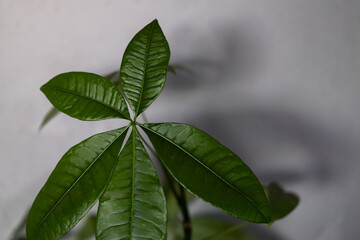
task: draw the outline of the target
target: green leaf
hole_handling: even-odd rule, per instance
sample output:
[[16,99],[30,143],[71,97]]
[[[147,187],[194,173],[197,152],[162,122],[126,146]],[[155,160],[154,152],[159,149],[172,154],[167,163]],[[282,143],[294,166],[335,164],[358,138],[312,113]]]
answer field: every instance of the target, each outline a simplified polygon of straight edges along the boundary
[[117,161],[120,149],[126,134],[127,127],[98,134],[97,134],[72,147],[61,159],[37,196],[30,211],[27,222],[26,231],[28,240],[37,239],[45,239],[49,240],[58,239],[72,228],[91,208],[97,200],[107,184]]
[[267,223],[271,221],[271,217],[268,202],[263,189],[258,180],[251,170],[245,164],[242,160],[227,148],[204,132],[190,125],[175,123],[157,123],[155,124],[145,124],[141,125],[152,143],[162,162],[172,175],[186,188],[199,197],[228,213],[234,216],[251,222],[262,223]]
[[286,216],[295,209],[299,202],[299,198],[295,194],[286,192],[276,183],[270,183],[269,185],[264,188],[269,201],[272,217],[272,222],[273,222],[280,219],[285,217]]
[[104,193],[100,199],[97,220],[97,240],[120,239],[166,239],[166,227],[167,219],[166,206],[164,194],[156,172],[152,163],[144,147],[134,129],[123,149],[121,153],[113,175]]
[[[39,129],[40,130],[46,125],[60,113],[56,108],[52,107],[51,107],[44,117],[40,126]],[[115,85],[120,91],[121,89],[121,87],[119,83],[120,82],[119,77],[119,71],[115,71],[105,76],[106,80],[107,79]]]
[[113,84],[103,77],[95,74],[82,72],[70,72],[58,75],[41,87],[41,90],[55,107],[56,108],[72,117],[82,120],[92,121],[113,118],[119,118],[130,119],[126,104],[120,92]]
[[150,105],[158,96],[164,87],[170,55],[170,50],[166,39],[156,19],[137,33],[132,40],[131,40],[124,53],[120,70],[120,79],[122,88],[131,108],[135,112],[135,117],[147,109]]
[[[60,111],[53,107],[51,107],[44,117],[40,125],[39,130],[40,130],[46,125],[53,119],[57,116],[59,112]],[[122,91],[122,87],[121,87],[119,75],[121,73],[118,71],[114,71],[109,74],[105,76],[104,77],[114,84],[120,91]],[[168,71],[173,72],[171,73],[176,74],[176,71],[181,71],[181,70],[189,72],[192,71],[192,70],[185,67],[181,65],[177,65],[171,66],[169,64],[168,69]]]

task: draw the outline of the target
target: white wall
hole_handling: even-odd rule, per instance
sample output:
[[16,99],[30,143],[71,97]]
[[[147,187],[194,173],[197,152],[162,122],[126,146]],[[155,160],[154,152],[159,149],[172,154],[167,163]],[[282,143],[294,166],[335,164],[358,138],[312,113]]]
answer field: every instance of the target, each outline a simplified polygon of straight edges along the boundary
[[301,196],[301,204],[287,219],[276,223],[269,229],[260,228],[260,232],[271,233],[266,239],[297,240],[320,240],[357,239],[357,221],[360,215],[358,181],[360,145],[360,93],[360,0],[301,0],[167,1],[102,1],[0,0],[0,239],[6,239],[31,203],[49,174],[62,155],[70,146],[95,133],[118,126],[121,121],[83,122],[61,115],[38,133],[39,124],[50,105],[38,88],[56,74],[76,70],[105,74],[119,68],[123,51],[134,34],[154,18],[158,19],[169,41],[172,53],[171,62],[189,66],[196,72],[195,76],[184,73],[169,77],[164,92],[147,112],[151,121],[174,121],[191,123],[207,131],[242,157],[265,184],[273,179]]

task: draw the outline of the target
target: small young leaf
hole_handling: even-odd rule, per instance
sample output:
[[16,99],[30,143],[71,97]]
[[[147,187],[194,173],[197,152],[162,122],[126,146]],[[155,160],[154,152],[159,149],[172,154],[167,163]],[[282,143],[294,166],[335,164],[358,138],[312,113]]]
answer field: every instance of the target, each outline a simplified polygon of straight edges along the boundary
[[97,240],[120,239],[166,239],[166,229],[167,219],[166,206],[164,194],[155,169],[146,151],[134,129],[121,153],[113,175],[104,193],[100,199],[97,220]]
[[172,175],[185,187],[193,193],[208,202],[228,213],[234,216],[251,222],[262,223],[267,223],[271,221],[271,217],[269,205],[263,189],[258,180],[251,170],[243,163],[241,159],[228,149],[210,136],[204,132],[190,125],[174,123],[157,123],[155,124],[145,124],[141,125],[152,143],[162,162]]
[[62,158],[59,162],[34,201],[27,220],[26,232],[28,240],[36,240],[41,239],[54,240],[58,239],[72,228],[91,208],[97,200],[108,182],[116,163],[120,149],[126,134],[127,127],[98,134],[97,134],[72,147]]
[[72,117],[82,120],[92,121],[113,118],[119,118],[130,119],[126,104],[120,92],[113,84],[103,77],[95,74],[82,72],[71,72],[58,75],[41,87],[41,90],[56,108]]
[[150,105],[158,96],[164,87],[170,56],[170,50],[166,39],[156,19],[137,33],[126,48],[123,58],[120,70],[120,79],[122,88],[131,108],[137,116],[147,109]]
[[299,202],[299,199],[295,194],[291,193],[284,192],[284,190],[276,183],[272,183],[270,184],[264,188],[269,201],[272,217],[272,222],[273,222],[280,219],[285,217],[286,216],[295,209]]

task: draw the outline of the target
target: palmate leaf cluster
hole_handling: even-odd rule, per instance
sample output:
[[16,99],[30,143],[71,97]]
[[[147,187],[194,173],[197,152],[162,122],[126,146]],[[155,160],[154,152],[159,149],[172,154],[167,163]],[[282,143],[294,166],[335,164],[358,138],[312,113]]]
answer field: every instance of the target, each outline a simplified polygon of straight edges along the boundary
[[72,147],[61,159],[36,197],[29,214],[26,227],[27,239],[59,239],[80,221],[98,200],[99,202],[96,220],[96,239],[167,239],[167,214],[164,193],[154,166],[143,144],[138,130],[139,126],[147,135],[166,170],[183,186],[197,196],[237,218],[256,223],[270,223],[272,219],[272,208],[262,186],[254,174],[238,156],[209,135],[193,126],[180,123],[151,123],[141,124],[136,121],[137,117],[146,110],[159,95],[165,84],[170,56],[170,49],[158,22],[154,20],[135,35],[125,50],[118,78],[113,81],[93,73],[73,72],[59,74],[40,88],[55,108],[49,112],[44,124],[60,111],[79,120],[92,121],[114,118],[127,119],[130,123],[125,127],[97,134]]

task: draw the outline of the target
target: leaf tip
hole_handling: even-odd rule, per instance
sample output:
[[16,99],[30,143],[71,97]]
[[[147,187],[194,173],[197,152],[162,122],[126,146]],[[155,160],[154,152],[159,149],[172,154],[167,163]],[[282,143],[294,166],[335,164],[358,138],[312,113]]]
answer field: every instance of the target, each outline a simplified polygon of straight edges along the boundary
[[42,91],[44,93],[45,84],[40,87],[40,91]]
[[158,19],[155,18],[149,25],[155,25],[156,27],[160,27],[158,20]]

